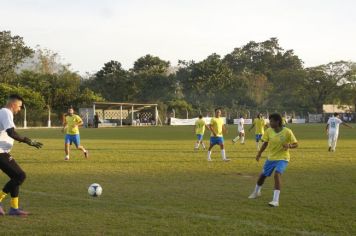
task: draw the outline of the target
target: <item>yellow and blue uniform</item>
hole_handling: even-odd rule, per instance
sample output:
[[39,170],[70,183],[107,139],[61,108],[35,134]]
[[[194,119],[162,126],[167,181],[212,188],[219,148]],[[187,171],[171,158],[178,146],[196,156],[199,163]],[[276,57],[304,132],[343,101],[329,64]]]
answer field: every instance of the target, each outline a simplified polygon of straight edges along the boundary
[[203,137],[205,131],[205,127],[206,123],[205,123],[204,119],[198,119],[195,123],[195,132],[199,141],[200,141],[204,138]]
[[294,135],[292,131],[288,128],[284,127],[280,132],[276,133],[273,128],[268,128],[265,132],[262,138],[262,142],[268,142],[268,145],[267,149],[268,153],[268,157],[264,165],[263,170],[263,174],[266,176],[270,176],[275,168],[277,172],[282,174],[286,168],[290,159],[289,149],[285,150],[283,147],[284,144],[288,144],[297,143],[297,140]]
[[255,118],[253,122],[253,123],[255,126],[255,130],[256,142],[259,142],[261,139],[264,133],[264,127],[266,126],[266,122],[265,122],[264,118]]
[[211,128],[214,132],[216,135],[215,137],[212,131],[210,141],[211,145],[214,145],[219,144],[219,145],[223,144],[224,141],[223,136],[223,129],[224,121],[220,116],[219,118],[215,117],[211,119],[210,124]]
[[77,115],[73,114],[72,116],[68,115],[65,118],[66,126],[67,126],[66,130],[65,141],[66,144],[70,144],[74,143],[76,146],[77,148],[80,144],[80,138],[78,124],[82,123],[82,119]]

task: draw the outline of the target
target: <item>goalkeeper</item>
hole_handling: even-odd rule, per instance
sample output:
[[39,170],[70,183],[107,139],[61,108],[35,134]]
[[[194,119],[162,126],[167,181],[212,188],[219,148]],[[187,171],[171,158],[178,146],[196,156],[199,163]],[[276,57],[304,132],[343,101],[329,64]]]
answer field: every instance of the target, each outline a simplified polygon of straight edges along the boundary
[[15,216],[27,216],[29,213],[20,209],[19,206],[19,187],[24,181],[26,177],[26,174],[16,162],[10,153],[13,146],[14,140],[25,143],[38,149],[42,147],[43,144],[30,139],[26,137],[21,137],[15,130],[15,125],[13,120],[13,116],[20,112],[23,105],[23,100],[20,96],[16,95],[9,95],[6,106],[0,110],[0,169],[11,178],[6,184],[0,193],[0,217],[6,214],[2,206],[2,201],[9,193],[11,197],[11,206],[8,214]]

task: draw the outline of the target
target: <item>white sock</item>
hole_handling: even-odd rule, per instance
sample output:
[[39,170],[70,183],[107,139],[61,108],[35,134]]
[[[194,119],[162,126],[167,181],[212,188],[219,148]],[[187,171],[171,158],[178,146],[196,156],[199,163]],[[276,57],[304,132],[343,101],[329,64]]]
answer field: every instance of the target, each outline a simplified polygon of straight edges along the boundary
[[225,149],[222,149],[221,152],[222,159],[225,160],[226,158]]
[[278,202],[279,202],[279,200],[280,190],[274,190],[273,201]]
[[258,151],[259,149],[259,142],[256,142],[256,147]]
[[64,156],[67,158],[69,158],[69,155]]
[[244,143],[245,139],[245,137],[243,135],[241,138],[241,143]]
[[205,149],[206,148],[204,143],[201,143],[203,148]]
[[260,186],[257,184],[256,183],[255,189],[255,193],[259,193],[261,190],[262,186]]
[[195,149],[198,149],[199,147],[199,143],[195,143]]
[[208,160],[212,159],[211,158],[211,151],[208,151]]

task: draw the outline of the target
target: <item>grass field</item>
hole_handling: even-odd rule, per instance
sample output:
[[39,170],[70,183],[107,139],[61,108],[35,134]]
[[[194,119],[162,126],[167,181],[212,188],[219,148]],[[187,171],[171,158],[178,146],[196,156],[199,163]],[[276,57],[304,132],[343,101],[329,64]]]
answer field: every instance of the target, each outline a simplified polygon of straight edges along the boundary
[[[0,217],[0,235],[356,235],[356,130],[341,128],[338,146],[335,153],[327,153],[327,142],[323,125],[291,125],[301,147],[291,152],[291,162],[282,178],[283,182],[279,208],[271,208],[266,204],[272,199],[273,179],[267,179],[263,189],[261,198],[254,200],[246,199],[254,188],[256,179],[261,170],[263,162],[257,165],[255,159],[255,144],[251,133],[247,135],[246,145],[232,145],[230,140],[235,133],[235,127],[229,126],[229,133],[226,137],[226,154],[232,161],[228,163],[222,162],[218,148],[215,148],[212,156],[213,162],[207,163],[205,151],[193,152],[194,138],[191,127],[169,127],[82,129],[81,134],[82,142],[90,151],[90,159],[86,160],[79,151],[73,151],[69,162],[64,162],[63,143],[63,136],[58,129],[21,130],[20,133],[42,141],[45,145],[42,150],[36,150],[24,144],[16,143],[12,155],[27,173],[27,178],[21,189],[20,205],[33,214],[26,218]],[[87,193],[88,186],[95,181],[103,186],[103,195],[98,198],[90,197]],[[1,186],[9,179],[1,172],[0,179]],[[7,211],[9,204],[9,197],[3,201]]]

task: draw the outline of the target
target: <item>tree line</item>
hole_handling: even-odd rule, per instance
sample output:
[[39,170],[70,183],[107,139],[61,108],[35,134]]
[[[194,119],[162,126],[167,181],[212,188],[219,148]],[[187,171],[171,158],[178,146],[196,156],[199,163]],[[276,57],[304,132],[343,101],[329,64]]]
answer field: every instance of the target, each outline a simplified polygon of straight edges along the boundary
[[90,106],[93,101],[136,102],[158,103],[162,115],[174,111],[179,116],[185,117],[186,112],[192,115],[210,112],[216,107],[220,107],[229,112],[235,114],[250,111],[269,111],[311,113],[322,113],[322,104],[348,104],[352,105],[356,103],[356,63],[348,61],[338,61],[314,67],[305,67],[303,61],[291,50],[285,50],[280,46],[277,38],[271,38],[262,42],[249,41],[246,45],[236,48],[224,56],[214,53],[199,61],[180,60],[177,66],[172,66],[170,62],[149,54],[138,58],[130,69],[123,68],[121,63],[115,60],[105,63],[97,73],[82,76],[70,69],[70,65],[63,65],[58,54],[38,48],[33,49],[25,45],[22,36],[12,36],[10,31],[1,31],[0,36],[0,102],[4,103],[5,97],[10,93],[15,92],[23,95],[32,111],[28,116],[34,122],[42,122],[46,120],[47,110],[52,109],[55,121],[67,106],[82,107]]

